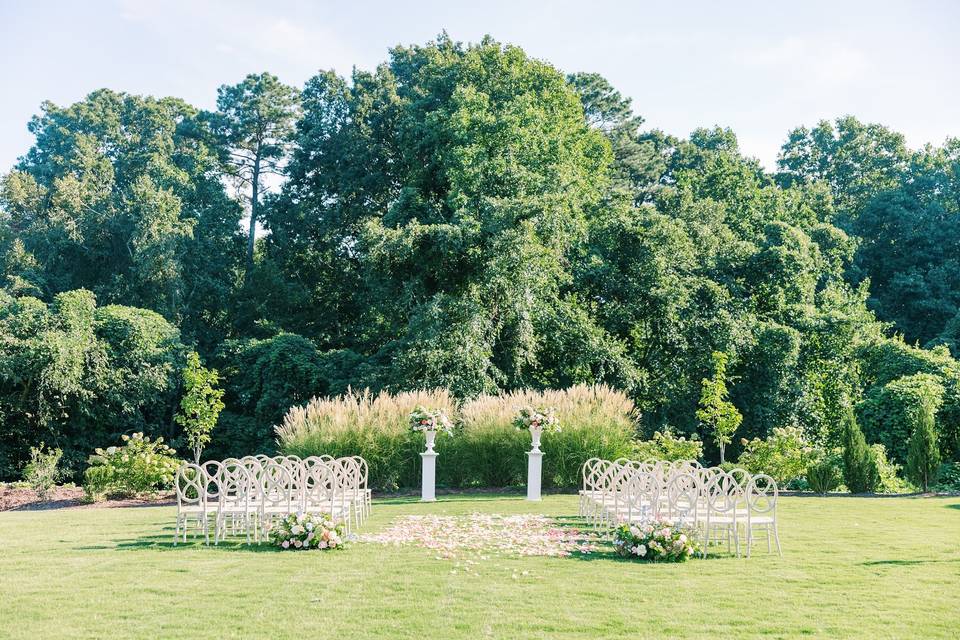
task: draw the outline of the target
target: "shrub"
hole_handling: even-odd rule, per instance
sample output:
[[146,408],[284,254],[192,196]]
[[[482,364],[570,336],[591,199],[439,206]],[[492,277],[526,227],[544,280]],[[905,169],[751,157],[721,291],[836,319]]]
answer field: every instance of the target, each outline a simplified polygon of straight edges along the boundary
[[823,495],[838,488],[842,482],[841,461],[837,455],[827,455],[819,460],[808,465],[806,472],[806,480],[810,490]]
[[901,466],[893,462],[888,460],[885,448],[882,444],[877,443],[870,446],[871,451],[875,462],[878,476],[878,483],[877,490],[882,493],[893,494],[911,493],[917,489],[911,483],[900,475]]
[[128,497],[143,493],[170,488],[180,461],[174,457],[174,450],[164,444],[162,437],[152,441],[141,433],[135,433],[131,436],[122,436],[125,445],[121,447],[112,446],[105,449],[98,449],[89,459],[90,466],[85,473],[84,489],[88,499],[95,501],[107,496],[120,497]]
[[795,427],[774,428],[772,435],[763,440],[757,438],[744,442],[744,448],[738,460],[739,465],[752,474],[764,473],[770,476],[780,484],[784,486],[791,481],[804,476],[808,467],[818,456],[799,428]]
[[844,481],[851,493],[861,493],[872,492],[878,487],[879,477],[875,454],[867,444],[863,433],[860,429],[851,407],[847,405],[844,410],[843,417],[843,471]]
[[662,432],[655,432],[650,440],[644,441],[635,441],[632,445],[631,458],[638,460],[656,459],[672,461],[677,460],[698,460],[702,457],[703,449],[703,443],[694,434],[689,440],[683,436],[675,437],[670,429],[666,429]]
[[30,447],[30,460],[24,468],[23,478],[36,493],[40,500],[46,500],[50,490],[60,477],[59,463],[62,457],[62,450],[58,448],[45,450],[42,441],[38,447]]
[[[945,389],[936,376],[923,373],[898,378],[884,385],[871,390],[859,408],[860,419],[865,436],[872,442],[878,442],[884,444],[889,457],[902,465],[907,459],[910,440],[921,420],[922,412],[929,409],[935,417],[944,401]],[[931,429],[935,432],[936,427],[931,416]]]
[[941,465],[938,475],[938,480],[935,489],[939,491],[956,492],[960,492],[960,462],[955,462],[951,463],[946,463]]

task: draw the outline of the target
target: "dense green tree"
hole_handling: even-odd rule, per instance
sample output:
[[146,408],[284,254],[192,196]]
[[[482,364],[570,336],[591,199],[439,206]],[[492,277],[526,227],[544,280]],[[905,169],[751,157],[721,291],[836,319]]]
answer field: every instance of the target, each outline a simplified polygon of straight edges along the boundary
[[249,274],[253,268],[256,231],[260,218],[260,196],[266,175],[280,175],[298,112],[298,92],[295,88],[282,84],[277,77],[267,73],[249,75],[237,85],[223,85],[218,90],[217,113],[205,115],[211,123],[224,154],[224,164],[242,192],[249,188],[250,215],[248,229],[245,273]]
[[29,125],[37,140],[0,187],[0,268],[11,291],[50,299],[58,293],[79,288],[91,289],[101,300],[151,309],[183,327],[185,334],[208,344],[222,334],[240,248],[236,241],[240,210],[228,199],[218,177],[216,151],[202,141],[202,124],[195,109],[180,100],[146,98],[102,90],[67,108],[45,103],[42,112]]

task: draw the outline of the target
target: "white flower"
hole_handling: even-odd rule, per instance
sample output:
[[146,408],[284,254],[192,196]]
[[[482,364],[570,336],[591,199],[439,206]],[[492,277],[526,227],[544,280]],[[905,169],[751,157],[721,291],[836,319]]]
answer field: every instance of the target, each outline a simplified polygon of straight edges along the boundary
[[303,544],[300,540],[295,540],[293,544],[294,544],[295,547],[299,549],[300,548],[304,545]]
[[287,540],[284,540],[281,544],[282,548],[287,549],[289,548],[290,544],[291,543]]
[[304,529],[302,525],[297,524],[292,526],[291,529],[291,533],[295,535],[299,535],[303,533]]
[[632,536],[639,536],[640,534],[639,529],[635,526],[631,525],[629,530]]
[[687,539],[687,537],[685,534],[681,534],[678,539],[678,541],[682,543],[686,543]]
[[315,528],[314,527],[313,523],[308,521],[305,526],[307,531],[311,531]]
[[645,556],[647,552],[647,549],[645,545],[639,545],[639,546],[635,548],[637,549],[635,554],[641,557]]

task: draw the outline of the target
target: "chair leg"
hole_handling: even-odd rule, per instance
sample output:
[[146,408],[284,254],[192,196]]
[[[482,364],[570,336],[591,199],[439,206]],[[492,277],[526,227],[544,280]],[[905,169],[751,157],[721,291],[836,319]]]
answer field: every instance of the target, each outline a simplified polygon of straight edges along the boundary
[[778,556],[782,558],[782,552],[778,532],[778,528],[775,520],[773,526],[774,537],[776,545]]

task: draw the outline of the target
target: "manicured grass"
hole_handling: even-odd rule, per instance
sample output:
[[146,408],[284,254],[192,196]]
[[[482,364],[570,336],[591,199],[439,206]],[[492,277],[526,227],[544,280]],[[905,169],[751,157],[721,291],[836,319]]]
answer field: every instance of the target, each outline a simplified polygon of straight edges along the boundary
[[[782,497],[780,511],[784,558],[768,555],[762,545],[749,560],[725,556],[676,566],[623,562],[607,552],[580,558],[491,558],[478,564],[476,576],[424,549],[358,544],[343,552],[283,552],[232,544],[216,548],[194,543],[171,546],[173,508],[95,509],[0,513],[0,637],[19,638],[420,638],[520,638],[771,637],[957,638],[960,628],[960,498],[822,498]],[[465,514],[474,512],[576,514],[576,496],[549,496],[539,505],[511,496],[451,496],[429,505],[401,499],[376,502],[374,517],[364,529],[373,532],[403,513]]]

